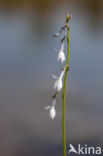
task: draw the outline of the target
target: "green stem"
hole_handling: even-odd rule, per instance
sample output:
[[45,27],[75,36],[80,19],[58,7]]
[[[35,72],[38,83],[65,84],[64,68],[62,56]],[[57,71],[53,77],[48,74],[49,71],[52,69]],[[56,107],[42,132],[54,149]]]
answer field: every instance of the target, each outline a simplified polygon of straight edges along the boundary
[[66,86],[67,82],[68,70],[69,66],[70,54],[70,41],[69,32],[69,28],[67,25],[67,35],[68,49],[67,63],[66,68],[67,66],[64,79],[63,92],[63,118],[62,122],[63,132],[63,156],[66,156],[66,122],[65,124],[66,120],[65,122],[65,116],[66,112],[65,114],[66,106],[66,101],[65,103],[66,95]]

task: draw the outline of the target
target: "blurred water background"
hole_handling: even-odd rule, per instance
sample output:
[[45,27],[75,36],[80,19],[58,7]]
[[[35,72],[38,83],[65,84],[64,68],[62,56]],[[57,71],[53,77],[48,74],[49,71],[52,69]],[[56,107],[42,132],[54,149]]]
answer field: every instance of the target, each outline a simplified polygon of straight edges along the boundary
[[0,1],[0,156],[43,156],[62,155],[62,104],[60,96],[56,106],[57,112],[57,117],[53,122],[48,116],[48,111],[44,111],[44,107],[51,103],[51,97],[53,93],[53,85],[54,81],[51,76],[52,74],[59,75],[61,65],[56,60],[57,52],[53,50],[53,47],[60,48],[60,40],[52,37],[52,34],[56,32],[64,25],[66,12],[69,12],[73,17],[70,23],[71,56],[70,63],[70,70],[67,91],[66,113],[67,147],[70,143],[77,145],[78,143],[92,145],[103,145],[103,1],[99,0],[68,0],[70,1],[62,0],[34,0],[36,1],[20,0],[16,1],[10,0]]

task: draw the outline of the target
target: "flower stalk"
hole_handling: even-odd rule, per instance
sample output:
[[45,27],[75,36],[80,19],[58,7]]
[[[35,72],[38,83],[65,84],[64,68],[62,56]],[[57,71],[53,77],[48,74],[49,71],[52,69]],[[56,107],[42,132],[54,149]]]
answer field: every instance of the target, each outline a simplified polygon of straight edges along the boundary
[[68,24],[70,17],[71,19],[70,15],[67,14],[66,24],[67,26],[67,39],[68,53],[67,58],[66,69],[64,78],[63,93],[62,99],[63,101],[63,116],[62,121],[63,135],[63,156],[66,156],[66,150],[67,152],[66,147],[66,116],[65,118],[66,114],[66,99],[65,101],[66,97],[66,89],[67,79],[69,67],[70,53],[70,43],[69,28]]
[[[69,24],[68,26],[69,21],[71,18],[72,17],[68,14],[67,13],[65,24],[63,27],[61,27],[60,31],[53,35],[55,37],[60,37],[61,34],[66,30],[67,30],[67,35],[62,38],[61,40],[61,44],[59,52],[58,50],[55,51],[58,51],[57,60],[63,64],[66,60],[66,65],[62,68],[60,73],[59,76],[52,75],[56,80],[53,87],[55,91],[54,95],[52,97],[52,104],[46,107],[45,108],[45,109],[49,109],[49,115],[51,119],[54,119],[56,116],[56,111],[55,107],[57,100],[58,95],[61,91],[63,92],[62,96],[63,106],[63,113],[62,120],[63,136],[63,156],[66,156],[67,151],[66,148],[66,91],[67,79],[69,68],[70,52],[70,43],[69,28]],[[64,50],[65,49],[64,44],[65,46],[66,37],[67,39],[67,45],[68,53],[66,58]],[[64,78],[64,82],[63,84],[63,80]],[[65,59],[67,58],[67,60]]]

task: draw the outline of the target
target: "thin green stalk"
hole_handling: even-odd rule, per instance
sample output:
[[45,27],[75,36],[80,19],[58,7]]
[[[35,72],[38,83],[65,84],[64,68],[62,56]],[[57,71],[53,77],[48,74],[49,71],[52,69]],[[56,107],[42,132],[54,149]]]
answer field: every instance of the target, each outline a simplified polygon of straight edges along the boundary
[[65,119],[66,109],[66,101],[65,103],[66,95],[66,89],[67,79],[69,66],[70,54],[70,40],[69,31],[69,27],[67,23],[69,21],[68,19],[69,19],[67,15],[66,25],[67,24],[67,41],[68,45],[67,43],[68,47],[68,54],[67,59],[66,70],[64,79],[63,92],[63,118],[62,122],[63,134],[63,156],[66,156],[66,150],[67,152],[66,147],[66,123]]

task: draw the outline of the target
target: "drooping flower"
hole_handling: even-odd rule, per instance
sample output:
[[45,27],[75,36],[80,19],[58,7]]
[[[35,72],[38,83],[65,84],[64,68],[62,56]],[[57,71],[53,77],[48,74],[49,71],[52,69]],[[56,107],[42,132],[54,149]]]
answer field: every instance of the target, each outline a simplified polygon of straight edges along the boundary
[[52,118],[50,119],[54,119],[56,115],[55,105],[56,103],[56,98],[54,98],[51,106],[44,107],[46,108],[44,109],[49,109],[50,111],[49,112],[49,116]]
[[60,35],[61,35],[64,30],[65,32],[66,26],[67,25],[65,25],[61,27],[60,31],[54,34],[53,33],[53,37],[60,37]]
[[60,35],[60,33],[58,32],[54,34],[53,33],[53,37],[59,37]]
[[53,76],[56,80],[57,79],[54,84],[53,88],[57,90],[57,92],[60,92],[63,86],[63,84],[62,80],[65,73],[65,69],[67,68],[64,68],[60,74],[59,78],[58,76],[57,78],[54,74]]
[[61,44],[60,50],[59,50],[57,58],[58,61],[61,61],[62,64],[65,60],[64,47],[64,40]]
[[58,77],[54,84],[54,89],[56,89],[59,93],[60,91],[61,90],[63,86],[61,77]]

